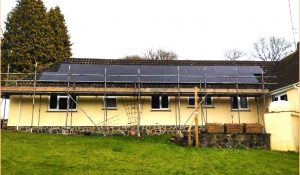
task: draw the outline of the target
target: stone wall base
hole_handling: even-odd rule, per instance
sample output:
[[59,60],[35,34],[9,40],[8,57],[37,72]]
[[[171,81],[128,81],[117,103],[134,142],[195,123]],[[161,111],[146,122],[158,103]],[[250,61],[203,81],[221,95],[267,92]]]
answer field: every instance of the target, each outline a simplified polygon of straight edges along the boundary
[[[97,128],[94,126],[80,126],[68,127],[66,128],[62,126],[45,126],[37,127],[23,126],[19,126],[18,130],[28,132],[37,132],[41,133],[60,134],[67,134],[82,135],[80,134],[87,135],[125,135],[123,136],[130,135],[136,135],[137,133],[137,127],[135,126],[100,126]],[[167,125],[163,126],[159,126],[155,125],[151,126],[150,125],[148,126],[140,126],[140,131],[141,135],[152,135],[171,134],[175,134],[177,131],[175,126],[169,126]],[[17,128],[18,127],[13,126],[9,126],[5,128],[7,129],[5,130],[17,130]],[[183,132],[185,132],[185,129],[182,129]]]
[[[217,133],[205,133],[199,135],[199,141],[200,147],[221,148],[244,148],[263,149],[270,149],[270,134],[250,133],[231,134]],[[187,138],[186,134],[181,140],[181,144],[183,145],[187,145],[188,136]],[[194,146],[195,144],[195,140],[193,136],[192,135],[192,140]]]

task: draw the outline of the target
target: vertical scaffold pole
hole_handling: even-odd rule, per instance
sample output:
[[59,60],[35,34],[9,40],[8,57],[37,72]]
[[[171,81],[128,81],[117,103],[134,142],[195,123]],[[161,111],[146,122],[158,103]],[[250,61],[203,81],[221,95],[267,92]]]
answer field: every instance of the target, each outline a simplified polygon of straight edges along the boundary
[[41,96],[40,94],[39,101],[39,105],[38,118],[38,132],[40,129],[40,120],[41,106]]
[[104,102],[103,100],[104,106],[104,126],[107,126],[107,103],[106,105],[107,97],[107,93],[106,95],[107,87],[107,69],[105,66],[104,73]]
[[[207,70],[206,72],[206,66],[204,67],[205,71],[205,77],[204,81],[205,79],[204,86],[204,97],[205,95],[204,103],[206,106],[206,101],[207,93],[206,88],[207,90],[207,72],[206,74]],[[206,123],[208,123],[207,108],[205,108],[205,117]],[[202,106],[201,109],[202,110],[203,110]]]
[[199,110],[198,105],[198,89],[199,88],[195,87],[194,97],[195,101],[195,146],[198,147],[199,145],[199,135],[198,120],[198,108]]
[[180,131],[181,129],[181,115],[180,106],[181,108],[180,103],[180,68],[178,65],[177,70],[177,84],[178,82],[177,86],[178,94],[177,93],[178,107],[177,106],[178,113],[178,121]]
[[18,121],[17,130],[19,130],[20,124],[21,108],[22,102],[22,95],[20,95],[19,104],[18,117]]
[[240,105],[239,100],[240,102],[239,98],[239,94],[238,87],[239,89],[238,84],[238,71],[237,66],[235,66],[235,70],[236,70],[235,74],[236,82],[236,92],[238,103],[238,120],[240,125]]
[[37,62],[35,64],[34,80],[34,87],[33,92],[33,96],[32,100],[33,98],[32,105],[32,115],[31,120],[30,131],[32,132],[33,123],[34,113],[35,101],[36,87],[36,76]]
[[262,113],[263,117],[262,115],[263,119],[263,133],[266,133],[265,126],[265,120],[264,115],[266,111],[265,109],[266,101],[265,90],[264,77],[264,73],[263,70],[261,74],[262,76],[262,83],[263,97],[263,108]]
[[140,101],[141,97],[141,92],[140,77],[140,69],[138,69],[138,89],[139,87],[138,94],[138,109],[137,113],[138,111],[137,120],[137,135],[138,137],[142,136],[140,134],[140,121],[141,113],[140,115],[141,107],[141,99]]
[[[67,132],[68,122],[69,109],[70,103],[70,97],[68,94],[67,99],[67,105],[66,118],[65,125],[65,129]],[[67,77],[68,75],[67,80],[68,80],[67,85],[67,92],[69,95],[70,81],[70,65],[69,63],[68,69],[68,73]]]

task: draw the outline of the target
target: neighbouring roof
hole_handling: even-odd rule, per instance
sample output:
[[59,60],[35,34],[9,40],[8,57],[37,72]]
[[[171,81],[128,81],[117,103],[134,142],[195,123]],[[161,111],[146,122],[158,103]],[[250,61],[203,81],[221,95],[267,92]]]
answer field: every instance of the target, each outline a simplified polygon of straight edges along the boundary
[[273,87],[272,88],[271,90],[273,90],[287,86],[295,83],[299,82],[299,49],[297,49],[297,51],[291,54],[284,59],[283,59],[277,63],[279,64],[275,67],[274,71],[277,78],[276,79],[277,84]]

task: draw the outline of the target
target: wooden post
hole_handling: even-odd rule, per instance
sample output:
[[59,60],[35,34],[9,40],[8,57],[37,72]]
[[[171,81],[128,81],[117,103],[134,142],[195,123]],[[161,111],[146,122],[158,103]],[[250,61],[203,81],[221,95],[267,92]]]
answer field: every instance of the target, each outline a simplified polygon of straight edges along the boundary
[[188,135],[188,145],[190,146],[192,144],[191,137],[191,132],[189,130]]
[[199,88],[195,87],[194,100],[195,98],[195,146],[198,147],[199,145],[199,137],[198,122],[198,89]]

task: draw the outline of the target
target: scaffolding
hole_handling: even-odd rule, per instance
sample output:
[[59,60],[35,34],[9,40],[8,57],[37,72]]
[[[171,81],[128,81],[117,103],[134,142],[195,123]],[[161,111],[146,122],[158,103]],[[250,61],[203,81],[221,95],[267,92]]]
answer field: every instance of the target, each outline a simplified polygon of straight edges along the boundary
[[[177,130],[181,130],[187,123],[194,114],[195,116],[192,123],[195,121],[196,128],[198,129],[198,113],[200,110],[201,123],[201,127],[204,127],[204,124],[208,122],[208,117],[207,108],[203,109],[203,103],[208,95],[213,96],[229,96],[236,95],[237,98],[240,95],[251,95],[257,97],[262,97],[263,100],[262,113],[264,113],[266,100],[266,95],[268,92],[264,85],[271,85],[277,83],[267,82],[266,83],[265,78],[276,78],[273,76],[265,76],[263,70],[260,75],[254,75],[258,80],[261,76],[261,82],[257,83],[261,85],[261,89],[257,88],[247,89],[240,89],[238,79],[252,77],[254,76],[239,76],[237,66],[235,69],[236,71],[235,76],[207,76],[206,67],[204,67],[204,75],[191,76],[187,75],[180,75],[180,67],[177,65],[177,74],[171,75],[142,75],[139,68],[137,74],[131,76],[137,76],[137,82],[131,82],[135,87],[107,87],[107,77],[117,77],[128,76],[130,75],[111,75],[107,73],[107,69],[105,66],[104,74],[71,74],[70,64],[68,68],[68,73],[55,74],[59,76],[67,76],[67,82],[62,80],[62,83],[66,83],[66,87],[62,86],[56,87],[44,87],[36,84],[43,82],[36,78],[42,74],[37,72],[37,64],[36,62],[34,73],[11,73],[9,64],[8,67],[7,73],[1,73],[2,76],[7,76],[3,87],[2,85],[2,95],[13,95],[17,94],[20,95],[20,105],[22,100],[21,94],[25,94],[32,95],[32,112],[30,130],[32,131],[34,117],[35,103],[35,96],[39,94],[38,119],[38,129],[40,126],[41,95],[54,93],[61,94],[67,94],[67,106],[65,122],[65,132],[68,132],[69,128],[72,127],[72,110],[73,106],[69,106],[75,103],[78,107],[91,122],[98,129],[99,124],[103,124],[104,128],[108,126],[108,110],[104,100],[104,111],[103,122],[96,124],[86,112],[83,108],[81,108],[71,94],[80,94],[93,96],[96,95],[103,95],[104,99],[109,95],[116,94],[122,96],[131,96],[135,99],[133,104],[129,104],[126,98],[123,101],[123,105],[125,109],[126,115],[131,125],[135,125],[137,130],[137,136],[141,135],[140,127],[141,123],[142,105],[142,96],[149,96],[157,94],[163,94],[174,95],[175,99],[175,125]],[[141,77],[150,77],[148,76],[161,77],[168,76],[177,78],[177,82],[175,87],[167,88],[150,88],[146,86],[142,87]],[[182,126],[180,106],[181,96],[191,96],[195,94],[195,109]],[[96,82],[104,85],[104,87],[76,87],[75,80],[71,80],[74,75],[87,76],[104,76],[104,81]],[[207,78],[214,78],[212,77],[227,78],[235,78],[235,83],[230,85],[235,85],[235,88],[207,88]],[[181,85],[180,80],[181,77],[193,77],[199,78],[199,91]],[[35,78],[9,79],[12,76],[17,76],[22,75],[29,77],[33,77]],[[203,97],[198,104],[198,98],[199,94],[203,94]],[[240,113],[237,109],[239,124],[240,122]],[[61,83],[59,81],[51,81],[55,83]],[[73,81],[73,87],[71,88],[70,84]],[[20,121],[18,121],[18,130]],[[200,132],[195,130],[196,134]],[[204,82],[200,81],[204,78]],[[259,115],[258,110],[256,115]]]

